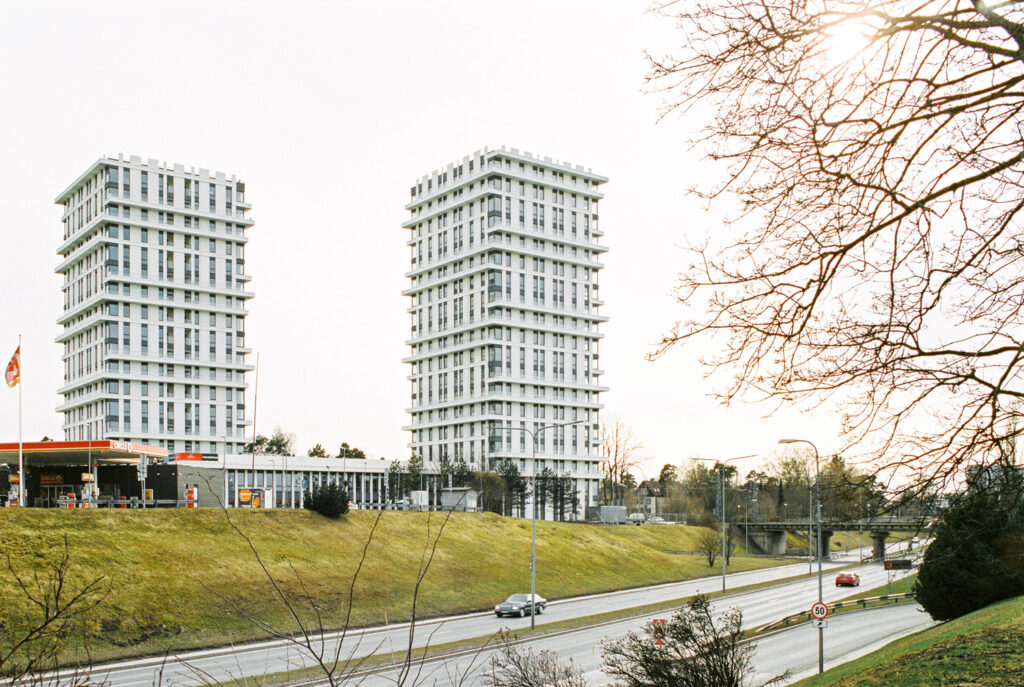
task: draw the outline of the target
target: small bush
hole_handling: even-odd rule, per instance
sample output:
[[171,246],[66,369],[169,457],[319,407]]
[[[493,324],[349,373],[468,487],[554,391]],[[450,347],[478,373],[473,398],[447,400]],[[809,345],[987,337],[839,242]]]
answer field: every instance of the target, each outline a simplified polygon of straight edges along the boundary
[[336,519],[347,513],[349,509],[349,497],[347,492],[340,484],[328,483],[304,492],[304,507],[332,519]]

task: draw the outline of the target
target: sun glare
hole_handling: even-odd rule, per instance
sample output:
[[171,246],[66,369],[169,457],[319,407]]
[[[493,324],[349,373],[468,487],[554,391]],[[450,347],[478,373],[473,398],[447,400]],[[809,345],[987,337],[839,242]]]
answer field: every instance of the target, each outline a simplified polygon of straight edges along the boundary
[[867,23],[857,20],[850,20],[827,28],[825,32],[825,37],[822,44],[825,56],[829,62],[838,65],[858,58],[868,46],[874,29]]

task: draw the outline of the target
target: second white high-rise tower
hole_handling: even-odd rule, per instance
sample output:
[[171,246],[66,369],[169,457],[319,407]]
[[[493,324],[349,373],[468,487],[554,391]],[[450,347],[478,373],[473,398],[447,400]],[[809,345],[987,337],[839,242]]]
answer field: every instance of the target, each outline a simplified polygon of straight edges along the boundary
[[[411,365],[411,450],[433,464],[443,456],[470,464],[475,469],[496,470],[501,461],[512,460],[526,477],[547,468],[558,474],[570,474],[581,501],[580,515],[598,503],[600,472],[599,440],[600,378],[598,325],[608,319],[600,314],[599,255],[608,249],[599,244],[599,186],[608,179],[580,167],[505,148],[477,152],[421,178],[411,189],[408,245],[411,250],[410,288],[403,293],[411,298],[411,355],[404,360]],[[537,464],[533,464],[532,432],[537,438]]]

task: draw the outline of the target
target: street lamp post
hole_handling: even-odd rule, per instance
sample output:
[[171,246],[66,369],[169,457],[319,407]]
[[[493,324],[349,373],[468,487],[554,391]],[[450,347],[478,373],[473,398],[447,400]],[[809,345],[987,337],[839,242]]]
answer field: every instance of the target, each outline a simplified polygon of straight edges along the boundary
[[809,487],[808,500],[808,563],[809,567],[808,574],[812,574],[813,570],[814,555],[811,549],[812,547],[812,540],[814,536],[813,519],[813,496],[812,491]]
[[[754,454],[749,455],[739,456],[722,460],[715,460],[715,466],[719,469],[720,485],[721,538],[722,588],[724,594],[726,590],[726,521],[725,498],[724,469],[726,464],[733,461],[754,457]],[[693,460],[709,462],[713,459],[708,459],[694,458]]]
[[[805,443],[811,446],[815,453],[815,487],[816,507],[817,533],[816,546],[818,574],[818,602],[822,603],[823,590],[822,577],[821,536],[821,511],[820,488],[819,455],[818,449],[811,441],[803,439],[780,439],[778,444]],[[823,628],[819,626],[818,656],[819,674],[823,673]]]
[[575,425],[583,422],[586,420],[578,420],[570,422],[545,425],[538,427],[533,430],[511,426],[502,429],[525,432],[530,435],[532,444],[532,459],[531,490],[533,497],[531,512],[532,517],[531,536],[531,554],[530,558],[531,580],[531,630],[535,630],[535,600],[536,596],[535,589],[536,559],[536,513],[537,509],[536,488],[536,468],[537,440],[540,433],[551,428]]
[[[748,504],[746,499],[742,505],[744,512],[744,553],[749,555],[749,547],[748,532],[749,527]],[[741,504],[737,504],[737,509],[741,508]]]

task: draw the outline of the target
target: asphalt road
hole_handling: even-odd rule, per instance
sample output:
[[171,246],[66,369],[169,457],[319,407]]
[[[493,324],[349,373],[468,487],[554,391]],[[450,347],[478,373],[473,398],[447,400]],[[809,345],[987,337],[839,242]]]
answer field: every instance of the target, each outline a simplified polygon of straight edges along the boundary
[[[309,653],[286,640],[262,642],[235,647],[187,652],[164,659],[138,659],[97,666],[92,676],[114,687],[140,687],[144,685],[196,685],[294,669],[313,663]],[[717,576],[682,582],[564,600],[551,600],[545,613],[537,618],[538,625],[689,596],[700,591],[709,592],[720,590],[721,578]],[[742,605],[746,626],[758,625],[807,608],[817,599],[817,584],[814,579],[729,597],[727,606]],[[503,626],[514,631],[529,628],[530,617],[497,619],[490,613],[479,613],[421,622],[417,625],[413,646],[419,647],[489,636]],[[345,659],[371,654],[403,651],[409,644],[409,625],[400,624],[350,633],[339,647],[337,634],[326,635],[319,647],[325,655]],[[603,637],[618,636],[640,624],[642,620],[632,620],[543,640],[548,649],[560,645],[561,637],[574,637],[565,648],[567,658],[585,646],[593,647]],[[789,577],[807,572],[807,563],[800,563],[770,569],[731,574],[726,577],[731,588]],[[878,563],[859,569],[863,586],[870,587],[886,583],[886,574]],[[836,589],[827,575],[823,591],[826,601],[850,594],[848,589]],[[858,561],[858,551],[847,555],[847,560]],[[846,562],[825,563],[826,570]],[[450,678],[437,684],[449,684]]]
[[[906,603],[844,614],[831,618],[824,634],[826,669],[863,655],[901,636],[930,626],[933,622],[916,604]],[[601,672],[601,642],[640,628],[661,613],[642,618],[610,623],[602,626],[569,631],[524,643],[524,647],[536,652],[544,650],[554,651],[563,663],[569,662],[584,675],[589,685],[609,685],[612,681]],[[789,670],[792,682],[817,670],[817,630],[805,623],[759,639],[753,660],[754,676],[762,681]],[[416,685],[463,685],[467,687],[487,684],[487,676],[493,672],[492,650],[429,662],[416,675]],[[716,606],[716,610],[737,606],[744,610],[744,618],[757,614],[763,605],[776,606],[778,595],[757,592],[724,599]],[[359,678],[360,687],[394,686],[397,675],[395,670],[386,670]],[[809,588],[816,595],[816,585],[803,582],[772,591],[807,593]],[[839,595],[847,595],[850,591],[844,589]]]
[[[826,670],[871,652],[900,637],[927,628],[935,623],[916,602],[894,606],[886,606],[844,614],[828,619],[828,625],[823,631],[825,664]],[[791,682],[816,673],[818,664],[817,641],[817,630],[807,623],[759,640],[753,662],[756,673],[754,683],[762,682],[787,670],[791,671]]]

